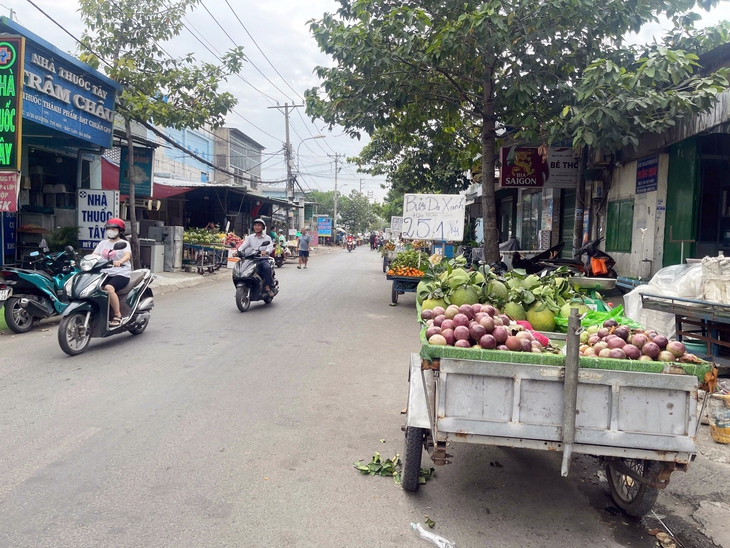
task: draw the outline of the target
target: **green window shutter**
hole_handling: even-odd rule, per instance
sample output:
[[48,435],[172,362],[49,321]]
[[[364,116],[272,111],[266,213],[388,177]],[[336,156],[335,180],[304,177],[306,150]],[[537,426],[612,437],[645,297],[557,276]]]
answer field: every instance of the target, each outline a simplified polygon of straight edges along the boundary
[[606,250],[614,252],[631,252],[633,219],[633,209],[634,205],[633,200],[613,201],[607,204],[607,225]]

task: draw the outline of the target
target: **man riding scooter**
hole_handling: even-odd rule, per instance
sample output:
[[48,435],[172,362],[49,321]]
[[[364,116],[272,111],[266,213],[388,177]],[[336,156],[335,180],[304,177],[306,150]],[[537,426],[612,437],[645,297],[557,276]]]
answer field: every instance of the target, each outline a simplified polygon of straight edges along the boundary
[[[244,241],[238,249],[238,251],[245,254],[248,251],[261,250],[261,256],[269,256],[275,247],[269,236],[265,234],[266,226],[264,220],[259,218],[254,221],[253,226],[254,234],[249,235]],[[271,290],[271,286],[273,282],[270,263],[267,259],[266,261],[259,261],[258,266],[259,271],[263,279],[264,289],[271,297],[275,296]],[[264,242],[269,244],[263,247]]]

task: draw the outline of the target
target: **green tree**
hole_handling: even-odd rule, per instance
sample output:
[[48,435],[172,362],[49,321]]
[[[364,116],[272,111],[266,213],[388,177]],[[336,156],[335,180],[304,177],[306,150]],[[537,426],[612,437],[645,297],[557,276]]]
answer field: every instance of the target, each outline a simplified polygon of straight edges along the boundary
[[309,194],[315,203],[316,215],[327,215],[331,217],[333,216],[334,208],[334,191],[310,191]]
[[516,142],[533,142],[549,135],[552,125],[559,122],[564,105],[572,105],[576,85],[595,59],[610,59],[621,67],[623,37],[630,31],[639,31],[644,23],[654,21],[658,15],[681,16],[697,5],[709,9],[717,0],[644,0],[640,2],[579,0],[463,0],[459,2],[391,0],[339,0],[340,8],[309,25],[322,51],[333,57],[333,64],[315,69],[323,84],[306,92],[308,114],[342,126],[354,137],[363,132],[373,135],[383,128],[396,128],[400,139],[417,127],[417,135],[426,136],[435,123],[442,125],[441,139],[450,132],[479,134],[478,148],[471,142],[464,143],[466,157],[481,157],[482,202],[485,258],[489,262],[499,259],[494,179],[498,138]]
[[223,125],[227,114],[238,102],[232,94],[220,91],[220,84],[230,75],[240,71],[244,58],[242,48],[236,48],[223,55],[221,66],[196,62],[192,54],[179,58],[171,58],[163,49],[164,43],[180,34],[186,12],[200,4],[200,0],[79,0],[81,18],[86,27],[82,41],[94,54],[90,55],[88,50],[81,51],[81,58],[102,67],[108,76],[122,85],[123,90],[117,100],[117,112],[124,118],[129,154],[131,241],[134,264],[139,265],[139,246],[136,224],[133,145],[131,123],[135,121],[178,129],[189,128],[197,129],[207,124],[217,128]]
[[353,190],[344,202],[340,199],[341,206],[338,203],[338,225],[344,226],[349,233],[364,233],[376,219],[373,209],[367,196],[355,190]]

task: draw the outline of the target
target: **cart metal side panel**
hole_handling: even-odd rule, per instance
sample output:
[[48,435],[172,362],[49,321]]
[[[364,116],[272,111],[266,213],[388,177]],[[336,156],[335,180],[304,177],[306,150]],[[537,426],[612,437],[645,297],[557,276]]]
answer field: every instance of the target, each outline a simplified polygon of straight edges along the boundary
[[[436,432],[439,439],[445,434],[454,434],[456,441],[469,435],[560,442],[562,438],[563,390],[563,368],[559,367],[449,359],[441,359],[436,395]],[[691,453],[695,452],[697,379],[691,376],[590,369],[581,369],[579,375],[575,443],[589,445]]]

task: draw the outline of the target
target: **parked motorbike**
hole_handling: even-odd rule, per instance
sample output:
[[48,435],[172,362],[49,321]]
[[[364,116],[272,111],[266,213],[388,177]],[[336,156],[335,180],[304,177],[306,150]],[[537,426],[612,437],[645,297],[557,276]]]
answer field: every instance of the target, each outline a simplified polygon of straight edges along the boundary
[[276,246],[273,253],[276,268],[280,268],[284,265],[286,261],[287,251],[285,247],[280,243],[282,242],[277,242]]
[[4,281],[0,290],[0,304],[4,304],[4,316],[9,329],[19,334],[29,331],[35,321],[62,314],[68,305],[68,299],[64,289],[64,283],[79,271],[76,265],[74,248],[67,246],[63,252],[34,251],[30,254],[32,263],[37,269],[22,269],[2,266],[1,274]]
[[265,293],[263,279],[258,272],[259,262],[266,260],[272,262],[272,278],[273,282],[271,289],[275,296],[279,291],[279,283],[275,276],[274,259],[270,257],[261,255],[261,250],[271,244],[266,240],[258,250],[252,250],[245,253],[236,252],[240,260],[234,267],[232,275],[233,282],[236,289],[236,304],[240,312],[246,312],[249,308],[252,301],[263,301],[267,304],[272,303],[273,297]]
[[[563,259],[559,256],[565,244],[563,242],[529,259],[520,258],[519,253],[514,254],[512,263],[514,268],[524,268],[528,274],[539,273],[546,270],[551,271],[563,267],[573,274],[591,277],[602,277],[617,278],[617,274],[614,269],[616,262],[612,257],[598,248],[599,244],[605,239],[602,237],[588,242],[576,251],[572,259]],[[585,264],[582,260],[584,253],[587,257]]]
[[[113,262],[94,255],[82,259],[80,267],[81,271],[66,282],[65,287],[70,303],[64,312],[58,330],[58,341],[63,351],[71,356],[80,354],[86,349],[92,337],[103,338],[113,335],[129,332],[133,335],[140,335],[146,330],[150,319],[150,312],[154,305],[152,291],[149,286],[154,278],[148,268],[131,271],[129,283],[117,293],[119,297],[122,319],[120,326],[110,327],[111,312],[108,294],[103,288],[108,275],[104,270],[113,266]],[[124,249],[125,243],[117,242],[113,249]]]

